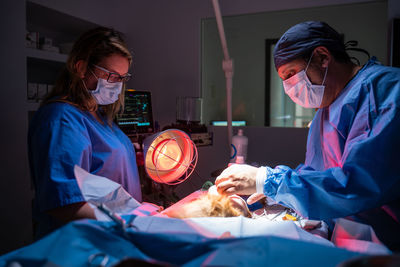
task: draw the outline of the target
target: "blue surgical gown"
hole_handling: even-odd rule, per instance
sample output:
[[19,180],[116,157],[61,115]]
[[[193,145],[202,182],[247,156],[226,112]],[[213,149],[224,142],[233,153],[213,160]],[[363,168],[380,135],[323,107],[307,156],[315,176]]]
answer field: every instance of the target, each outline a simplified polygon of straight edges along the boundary
[[380,239],[391,248],[400,249],[400,113],[400,69],[387,67],[378,64],[375,59],[371,59],[346,86],[338,97],[330,106],[318,110],[313,120],[309,131],[305,164],[298,167],[294,170],[284,166],[278,166],[274,169],[267,168],[267,177],[264,187],[264,193],[276,201],[292,208],[305,217],[323,220],[349,216],[360,222],[368,224],[372,226]]
[[31,175],[35,188],[35,199],[33,215],[38,224],[37,235],[39,237],[59,227],[60,223],[52,219],[45,211],[71,204],[85,201],[75,178],[73,169],[75,164],[95,175],[106,177],[120,184],[137,200],[141,202],[141,190],[134,148],[129,138],[113,123],[111,127],[104,120],[103,124],[98,121],[87,111],[83,111],[72,105],[61,102],[53,102],[42,107],[36,112],[30,124],[28,136],[28,149]]

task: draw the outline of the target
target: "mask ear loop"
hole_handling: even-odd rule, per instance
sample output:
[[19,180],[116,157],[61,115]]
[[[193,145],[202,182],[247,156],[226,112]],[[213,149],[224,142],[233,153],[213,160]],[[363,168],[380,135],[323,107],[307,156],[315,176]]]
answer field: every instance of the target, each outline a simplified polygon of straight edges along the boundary
[[[82,78],[81,80],[84,86],[87,91],[90,91],[87,87],[85,82]],[[98,82],[99,79],[91,69],[88,70],[92,73],[92,74],[97,80]]]
[[328,70],[328,66],[327,65],[326,69],[323,80],[322,85],[324,85],[327,74]]
[[310,63],[314,53],[314,50],[311,55],[309,60],[308,61],[307,65],[305,69],[305,73],[307,73],[307,69],[308,69]]
[[81,78],[82,84],[83,82],[84,88],[88,91],[89,91],[84,80],[82,79]]
[[[97,80],[99,79],[91,69],[89,67],[89,70],[92,74]],[[82,78],[81,80],[86,90],[89,91],[84,80]]]
[[[314,53],[314,50],[311,55],[309,60],[305,69],[305,73],[307,73],[307,70],[311,61],[312,57]],[[323,80],[322,85],[324,85],[327,74],[328,68],[328,67],[327,65]]]
[[90,71],[94,76],[97,80],[99,79],[91,69],[89,69]]

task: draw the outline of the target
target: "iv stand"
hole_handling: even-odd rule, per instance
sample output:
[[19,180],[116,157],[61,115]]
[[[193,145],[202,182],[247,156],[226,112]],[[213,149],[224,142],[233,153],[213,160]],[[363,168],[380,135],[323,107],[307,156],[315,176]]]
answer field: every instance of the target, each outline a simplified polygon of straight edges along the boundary
[[232,95],[233,73],[233,62],[229,55],[225,34],[219,4],[218,0],[212,0],[213,5],[217,23],[220,39],[224,56],[223,62],[222,63],[222,67],[224,71],[226,80],[226,85],[227,115],[227,119],[228,141],[229,149],[231,149],[232,139]]

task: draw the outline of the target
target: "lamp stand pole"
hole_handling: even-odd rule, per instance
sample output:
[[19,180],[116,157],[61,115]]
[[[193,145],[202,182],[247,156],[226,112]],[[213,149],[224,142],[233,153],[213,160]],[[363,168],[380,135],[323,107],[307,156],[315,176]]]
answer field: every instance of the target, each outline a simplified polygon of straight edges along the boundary
[[233,74],[233,60],[229,56],[229,54],[225,35],[222,18],[218,0],[212,0],[213,5],[218,29],[224,57],[222,64],[222,67],[225,74],[226,84],[227,121],[228,140],[229,150],[231,152],[232,136],[232,96]]

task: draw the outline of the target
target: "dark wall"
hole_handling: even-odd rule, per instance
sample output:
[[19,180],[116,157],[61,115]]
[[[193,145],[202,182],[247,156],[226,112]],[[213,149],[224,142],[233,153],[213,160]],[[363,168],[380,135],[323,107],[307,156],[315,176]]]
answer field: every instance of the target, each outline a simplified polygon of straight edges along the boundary
[[[247,163],[274,167],[281,164],[294,168],[300,163],[304,163],[306,147],[306,141],[308,132],[308,128],[286,128],[264,127],[241,127],[244,131],[244,135],[248,137],[249,141],[248,148],[248,158]],[[226,168],[229,162],[230,152],[227,139],[227,127],[211,126],[207,129],[213,133],[213,146],[198,147],[198,152],[199,156],[196,170],[188,180],[179,185],[176,189],[178,196],[183,197],[201,188],[205,181],[215,182],[215,178],[211,174],[216,171]],[[234,135],[240,127],[233,127]]]

